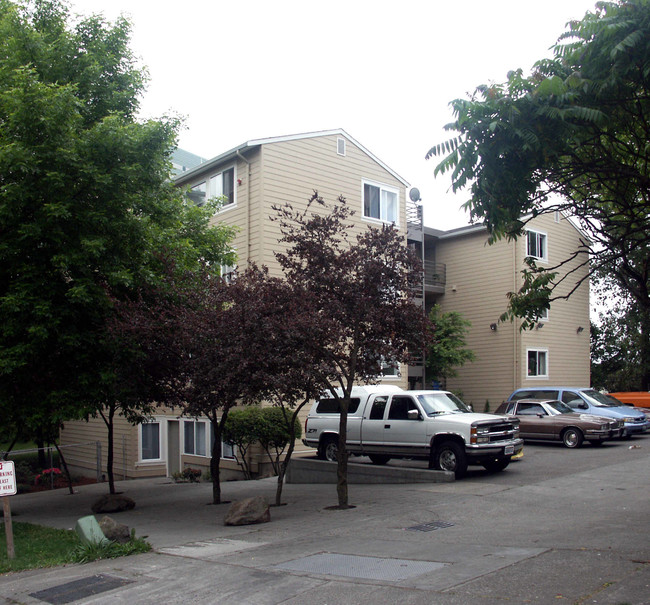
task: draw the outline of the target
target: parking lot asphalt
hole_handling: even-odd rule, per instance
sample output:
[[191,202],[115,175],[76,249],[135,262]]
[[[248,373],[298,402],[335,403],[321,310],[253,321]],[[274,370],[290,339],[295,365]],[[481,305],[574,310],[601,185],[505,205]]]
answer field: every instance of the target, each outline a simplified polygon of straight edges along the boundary
[[[172,604],[177,603],[295,604],[463,604],[492,605],[569,603],[573,604],[650,605],[650,436],[570,450],[555,445],[525,445],[524,457],[496,475],[472,469],[466,478],[452,483],[359,485],[349,486],[351,510],[333,510],[327,507],[336,504],[336,485],[285,484],[283,506],[271,508],[271,523],[236,527],[223,526],[229,504],[211,505],[211,484],[177,484],[163,478],[118,482],[117,488],[137,501],[135,510],[111,515],[151,542],[155,550],[146,554],[86,564],[0,575],[0,599],[6,603]],[[11,496],[13,520],[71,529],[78,518],[91,514],[90,505],[108,489],[106,483],[80,487],[73,496],[63,490]],[[274,501],[276,478],[226,483],[221,487],[225,501],[260,495]],[[88,588],[93,583],[97,594],[81,597]],[[423,464],[402,460],[394,465]]]

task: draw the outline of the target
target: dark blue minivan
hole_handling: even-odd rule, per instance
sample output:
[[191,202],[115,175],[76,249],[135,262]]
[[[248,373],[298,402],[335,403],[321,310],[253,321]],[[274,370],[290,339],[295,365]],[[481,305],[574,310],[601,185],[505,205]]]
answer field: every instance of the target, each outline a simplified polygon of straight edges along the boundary
[[650,425],[646,416],[643,412],[624,405],[614,398],[591,388],[564,387],[550,386],[519,388],[509,396],[508,400],[517,400],[527,398],[560,400],[579,413],[585,413],[624,420],[625,431],[623,437],[629,437],[646,432]]

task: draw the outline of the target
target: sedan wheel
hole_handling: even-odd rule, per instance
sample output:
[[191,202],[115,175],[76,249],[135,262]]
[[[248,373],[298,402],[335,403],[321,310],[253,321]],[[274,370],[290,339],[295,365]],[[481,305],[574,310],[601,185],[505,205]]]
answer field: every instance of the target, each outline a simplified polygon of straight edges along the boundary
[[562,435],[562,440],[564,444],[568,448],[575,448],[580,447],[583,441],[583,435],[581,431],[576,428],[571,427],[566,429]]

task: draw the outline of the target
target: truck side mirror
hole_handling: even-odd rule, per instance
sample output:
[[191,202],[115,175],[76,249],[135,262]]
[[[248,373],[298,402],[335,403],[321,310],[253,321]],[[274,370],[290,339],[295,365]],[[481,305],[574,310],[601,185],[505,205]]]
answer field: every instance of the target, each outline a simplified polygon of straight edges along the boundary
[[418,410],[416,409],[412,409],[407,411],[407,418],[410,420],[419,420],[420,418],[420,414]]

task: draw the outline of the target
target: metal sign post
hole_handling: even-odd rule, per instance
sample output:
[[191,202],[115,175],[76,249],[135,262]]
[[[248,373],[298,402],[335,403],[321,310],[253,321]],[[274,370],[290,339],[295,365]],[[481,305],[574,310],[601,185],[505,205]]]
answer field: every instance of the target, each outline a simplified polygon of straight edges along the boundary
[[5,529],[7,544],[7,554],[9,559],[15,558],[13,534],[10,500],[8,496],[17,494],[16,483],[15,470],[13,461],[0,461],[0,496],[3,502],[3,508]]

